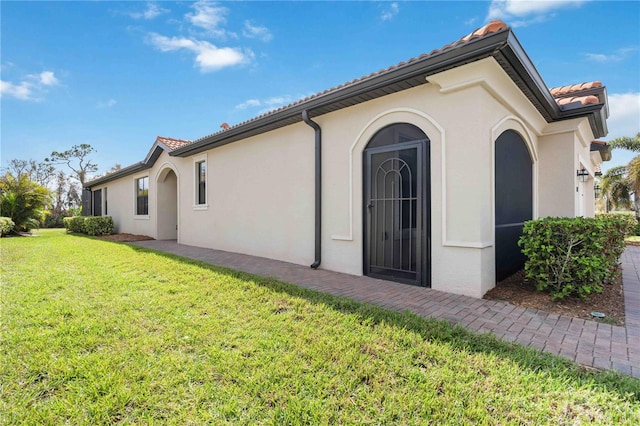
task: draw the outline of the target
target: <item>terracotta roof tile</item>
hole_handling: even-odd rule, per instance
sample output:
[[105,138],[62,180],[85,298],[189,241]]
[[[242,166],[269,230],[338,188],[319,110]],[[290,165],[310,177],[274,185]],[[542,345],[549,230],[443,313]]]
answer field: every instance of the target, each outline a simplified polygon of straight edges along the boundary
[[592,82],[586,82],[579,84],[570,85],[552,88],[550,89],[550,93],[555,97],[556,97],[572,93],[578,92],[589,89],[602,87],[602,83],[599,81],[594,81]]
[[191,141],[187,140],[178,139],[159,136],[157,136],[156,141],[156,142],[160,142],[169,147],[172,151],[192,143]]
[[477,40],[494,33],[508,29],[508,27],[502,20],[494,20],[458,40],[443,47],[399,63],[339,85],[299,100],[285,106],[270,111],[240,123],[230,126],[229,129],[225,129],[200,138],[193,142],[198,142],[228,130],[239,127],[308,101],[317,98],[363,81],[386,73],[421,60],[431,57],[470,42]]
[[591,104],[597,104],[600,102],[597,96],[590,95],[588,96],[576,96],[572,97],[556,98],[556,103],[560,106],[564,106],[570,104],[580,102],[583,106]]

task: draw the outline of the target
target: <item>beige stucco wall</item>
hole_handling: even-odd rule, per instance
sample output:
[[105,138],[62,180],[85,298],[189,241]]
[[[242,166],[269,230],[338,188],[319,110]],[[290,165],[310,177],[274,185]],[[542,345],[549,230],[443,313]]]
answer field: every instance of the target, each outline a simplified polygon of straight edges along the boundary
[[[589,162],[590,129],[585,119],[549,125],[492,58],[431,76],[428,84],[314,118],[323,131],[323,179],[322,268],[357,275],[363,274],[363,184],[362,155],[367,143],[378,130],[397,122],[411,123],[423,130],[430,140],[431,217],[431,282],[434,289],[480,297],[494,285],[494,142],[503,131],[513,129],[523,137],[533,160],[534,216],[578,214],[578,202],[590,196],[586,186],[583,198],[577,198],[575,171],[580,161]],[[163,223],[156,223],[157,211],[166,203],[177,203],[178,241],[183,244],[226,250],[308,265],[314,261],[314,131],[303,122],[210,150],[189,158],[176,158],[163,153],[150,171],[108,183],[109,214],[113,216],[119,231],[162,237]],[[134,218],[134,178],[150,175],[150,213],[148,218]],[[207,205],[195,206],[195,161],[207,161]],[[176,172],[178,192],[175,200],[166,194],[157,199],[159,177],[168,166]],[[582,211],[593,214],[585,204]]]

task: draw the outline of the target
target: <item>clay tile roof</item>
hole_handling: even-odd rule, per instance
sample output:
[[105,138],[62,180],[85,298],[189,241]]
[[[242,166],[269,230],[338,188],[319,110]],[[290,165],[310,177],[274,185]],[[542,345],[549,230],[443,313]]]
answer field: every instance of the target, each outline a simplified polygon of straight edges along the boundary
[[221,130],[200,138],[193,142],[198,142],[211,137],[228,130],[237,128],[297,105],[353,85],[357,83],[386,73],[421,60],[431,57],[472,41],[479,39],[494,33],[508,29],[508,26],[502,20],[493,20],[482,27],[477,29],[464,37],[439,49],[436,49],[427,54],[423,54],[400,63],[355,79],[299,100],[285,106],[270,111],[240,123],[233,125],[226,129]]
[[602,83],[599,81],[594,81],[592,82],[587,82],[579,84],[570,85],[552,88],[550,89],[550,93],[555,97],[556,97],[589,89],[602,87]]
[[507,28],[507,25],[503,21],[499,20],[493,20],[484,26],[476,30],[470,34],[459,40],[462,42],[467,42],[473,39],[483,37],[488,34],[503,30]]
[[161,136],[157,136],[156,141],[162,143],[171,149],[172,151],[192,143],[191,141],[187,140],[178,139],[165,137]]
[[560,106],[564,106],[570,104],[578,102],[584,106],[591,104],[597,104],[600,102],[597,96],[590,95],[588,96],[579,96],[559,98],[556,99],[556,103]]

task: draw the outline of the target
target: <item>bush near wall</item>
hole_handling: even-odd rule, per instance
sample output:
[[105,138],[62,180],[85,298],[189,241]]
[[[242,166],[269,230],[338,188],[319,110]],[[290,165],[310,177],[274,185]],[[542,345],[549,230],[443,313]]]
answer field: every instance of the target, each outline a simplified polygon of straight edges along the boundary
[[11,218],[7,217],[0,217],[0,235],[3,236],[9,234],[14,229],[15,225]]
[[595,218],[545,218],[526,222],[519,244],[527,258],[525,269],[526,277],[535,281],[538,291],[549,291],[554,299],[561,299],[568,296],[587,298],[592,294],[602,292],[602,285],[614,282],[618,276],[619,258],[625,247],[624,239],[633,229],[631,222],[618,215],[608,215]]
[[97,235],[110,235],[113,231],[114,225],[112,217],[108,216],[90,216],[86,217],[80,216],[75,216],[73,217],[67,217],[63,219],[64,225],[68,232],[79,233],[83,233],[94,236]]
[[85,231],[84,227],[85,221],[85,217],[79,216],[64,218],[63,221],[64,225],[68,232],[79,233],[84,233]]
[[109,235],[113,232],[114,224],[111,216],[97,216],[93,217],[85,217],[84,227],[85,231],[88,235]]
[[75,216],[73,217],[68,217],[63,219],[64,225],[68,232],[79,233],[83,233],[94,236],[97,235],[110,235],[113,231],[114,225],[112,217],[108,216],[90,216],[86,217],[80,216]]
[[618,218],[623,220],[629,224],[630,228],[629,234],[625,236],[637,235],[636,231],[640,225],[637,218],[631,213],[597,213],[595,218]]

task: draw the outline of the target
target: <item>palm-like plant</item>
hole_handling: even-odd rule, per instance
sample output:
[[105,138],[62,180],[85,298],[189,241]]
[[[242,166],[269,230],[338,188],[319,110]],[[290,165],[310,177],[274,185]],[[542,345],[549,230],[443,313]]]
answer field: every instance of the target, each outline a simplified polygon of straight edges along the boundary
[[[640,210],[640,154],[631,160],[626,166],[621,166],[612,168],[603,176],[601,184],[604,193],[615,205],[626,206],[621,197],[624,197],[626,191],[627,205],[629,204],[630,193],[634,195],[636,217],[638,217]],[[613,149],[623,149],[640,153],[640,132],[634,137],[623,137],[614,139],[608,143]]]
[[626,166],[619,166],[609,169],[602,177],[600,183],[603,195],[606,195],[607,211],[611,208],[620,208],[627,209],[631,207],[630,197],[631,189],[626,179]]
[[44,219],[44,214],[46,206],[50,203],[50,193],[48,189],[30,180],[28,174],[22,174],[16,177],[7,172],[5,175],[0,177],[0,216],[11,218],[15,225],[14,229],[17,231],[28,231],[39,226],[40,221]]

